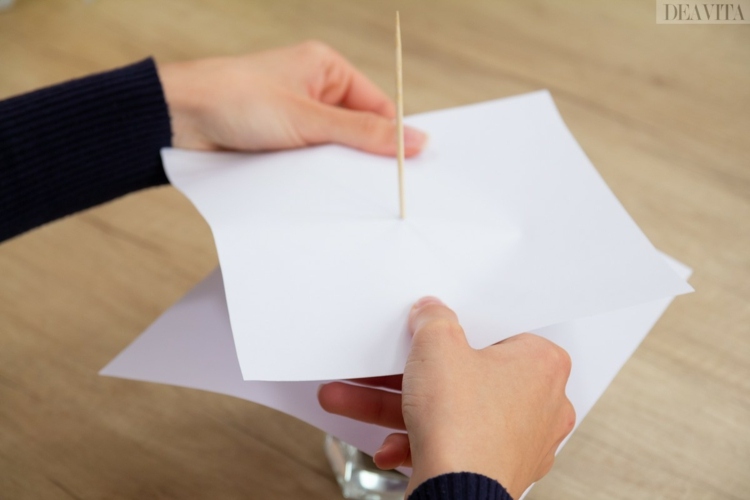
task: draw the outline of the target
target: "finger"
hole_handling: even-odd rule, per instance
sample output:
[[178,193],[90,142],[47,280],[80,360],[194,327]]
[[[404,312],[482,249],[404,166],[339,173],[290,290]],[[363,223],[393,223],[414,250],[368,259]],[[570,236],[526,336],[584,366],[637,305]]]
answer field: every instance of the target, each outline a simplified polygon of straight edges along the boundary
[[403,375],[394,375],[392,376],[370,377],[364,378],[352,379],[349,381],[362,385],[366,385],[374,387],[380,387],[400,391],[402,390],[402,385]]
[[[370,112],[350,110],[324,104],[311,99],[305,103],[306,108],[300,112],[301,118],[295,125],[303,139],[308,144],[337,143],[372,153],[388,156],[396,156],[396,124],[391,120]],[[410,157],[420,153],[427,141],[427,135],[413,127],[404,126],[404,136],[405,156]]]
[[369,111],[389,119],[395,118],[396,112],[394,103],[387,97],[383,91],[362,74],[353,68],[349,82],[349,85],[341,102],[343,106],[354,110]]
[[561,423],[561,436],[557,444],[554,448],[555,451],[558,445],[575,429],[576,421],[577,417],[575,408],[570,400],[566,396],[564,404],[564,408],[562,412]]
[[558,449],[563,442],[567,436],[569,434],[565,434],[558,437],[558,438],[550,447],[547,453],[553,455],[551,456],[556,456],[557,452]]
[[576,416],[575,409],[570,401],[566,398],[560,419],[557,425],[560,427],[558,439],[554,442],[548,451],[549,456],[555,457],[560,446],[575,428]]
[[327,46],[320,47],[317,43],[319,52],[318,56],[326,62],[325,81],[323,91],[319,98],[327,104],[338,105],[354,110],[371,112],[386,118],[395,118],[395,106],[389,97],[377,86],[358,70],[343,56],[335,50]]
[[374,462],[380,469],[387,470],[393,469],[402,466],[411,466],[410,445],[408,435],[403,433],[393,433],[386,437],[383,443],[373,457]]
[[360,386],[353,385],[340,382],[333,382],[320,386],[318,393],[318,400],[325,411],[364,422],[401,430],[405,430],[405,426],[402,413],[401,402],[401,394]]
[[458,321],[457,315],[449,308],[438,299],[434,297],[424,297],[414,304],[409,315],[409,328],[413,335],[413,341],[417,343],[419,337],[431,338],[437,336],[441,338],[451,338],[459,341],[464,344],[468,344],[464,333]]

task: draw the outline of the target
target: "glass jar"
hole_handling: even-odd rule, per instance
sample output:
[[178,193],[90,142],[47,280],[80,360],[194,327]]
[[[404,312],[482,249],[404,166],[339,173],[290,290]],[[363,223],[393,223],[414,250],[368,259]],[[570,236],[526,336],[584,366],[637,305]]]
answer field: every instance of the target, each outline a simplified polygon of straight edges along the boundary
[[325,439],[325,452],[343,493],[343,497],[347,499],[372,500],[403,500],[409,478],[397,471],[385,471],[377,468],[371,457],[350,444],[346,443],[331,435],[327,435]]

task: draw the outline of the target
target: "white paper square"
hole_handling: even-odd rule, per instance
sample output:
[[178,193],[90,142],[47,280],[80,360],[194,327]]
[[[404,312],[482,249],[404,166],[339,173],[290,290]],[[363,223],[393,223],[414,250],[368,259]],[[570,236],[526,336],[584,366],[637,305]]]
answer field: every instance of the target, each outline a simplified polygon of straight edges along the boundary
[[437,295],[452,306],[463,320],[473,347],[484,347],[510,335],[690,291],[690,287],[669,268],[615,198],[564,125],[547,91],[415,116],[406,121],[430,133],[431,144],[421,156],[406,163],[406,221],[399,220],[395,160],[333,146],[258,155],[163,150],[164,165],[171,182],[189,197],[211,226],[219,254],[231,324],[243,377],[247,380],[313,380],[361,377],[401,373],[410,346],[405,320],[411,304],[423,295]]
[[[163,315],[101,371],[103,375],[176,385],[224,394],[259,403],[294,416],[343,440],[372,455],[392,430],[326,413],[317,403],[317,390],[322,381],[288,382],[243,381],[235,352],[224,293],[221,272],[217,269]],[[668,306],[672,297],[544,328],[534,332],[565,348],[573,361],[566,392],[576,411],[578,426]],[[671,266],[686,280],[691,270],[674,260],[666,257]]]

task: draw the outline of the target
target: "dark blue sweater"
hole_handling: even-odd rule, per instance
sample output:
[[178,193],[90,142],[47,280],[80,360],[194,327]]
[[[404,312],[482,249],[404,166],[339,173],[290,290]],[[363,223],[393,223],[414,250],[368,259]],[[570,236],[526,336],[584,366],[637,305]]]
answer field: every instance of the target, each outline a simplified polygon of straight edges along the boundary
[[[13,237],[40,225],[132,192],[168,182],[160,160],[160,149],[171,145],[171,128],[168,110],[154,62],[150,59],[127,67],[72,81],[0,101],[0,241]],[[412,493],[409,500],[512,500],[500,483],[481,475],[463,472],[443,475],[426,481]]]
[[147,60],[128,67],[64,83],[0,102],[0,242],[40,225],[140,189],[168,183],[159,156],[160,148],[171,145],[171,128],[168,112],[154,62]]

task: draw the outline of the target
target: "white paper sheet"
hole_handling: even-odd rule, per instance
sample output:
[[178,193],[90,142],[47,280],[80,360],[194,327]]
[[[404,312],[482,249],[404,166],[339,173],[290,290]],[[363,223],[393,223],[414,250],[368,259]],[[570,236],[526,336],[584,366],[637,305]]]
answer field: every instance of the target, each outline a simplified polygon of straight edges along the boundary
[[[189,387],[233,396],[262,404],[294,416],[346,441],[370,454],[374,453],[391,430],[325,413],[317,402],[317,389],[321,382],[256,382],[243,380],[235,352],[223,288],[221,274],[218,269],[167,311],[139,337],[100,372],[104,375]],[[572,358],[572,368],[566,392],[576,411],[579,424],[673,299],[666,298],[612,312],[541,329],[536,332],[566,349]],[[669,263],[684,280],[688,278],[691,270],[670,258]]]
[[407,122],[431,134],[429,148],[406,165],[406,221],[399,220],[395,160],[334,146],[258,155],[163,150],[164,165],[171,182],[190,198],[212,228],[222,268],[230,321],[244,379],[285,381],[361,377],[401,373],[409,347],[406,318],[410,305],[422,295],[437,295],[450,304],[464,320],[473,347],[484,347],[510,335],[690,291],[690,287],[667,266],[604,183],[562,121],[548,92],[542,92],[410,117]]

